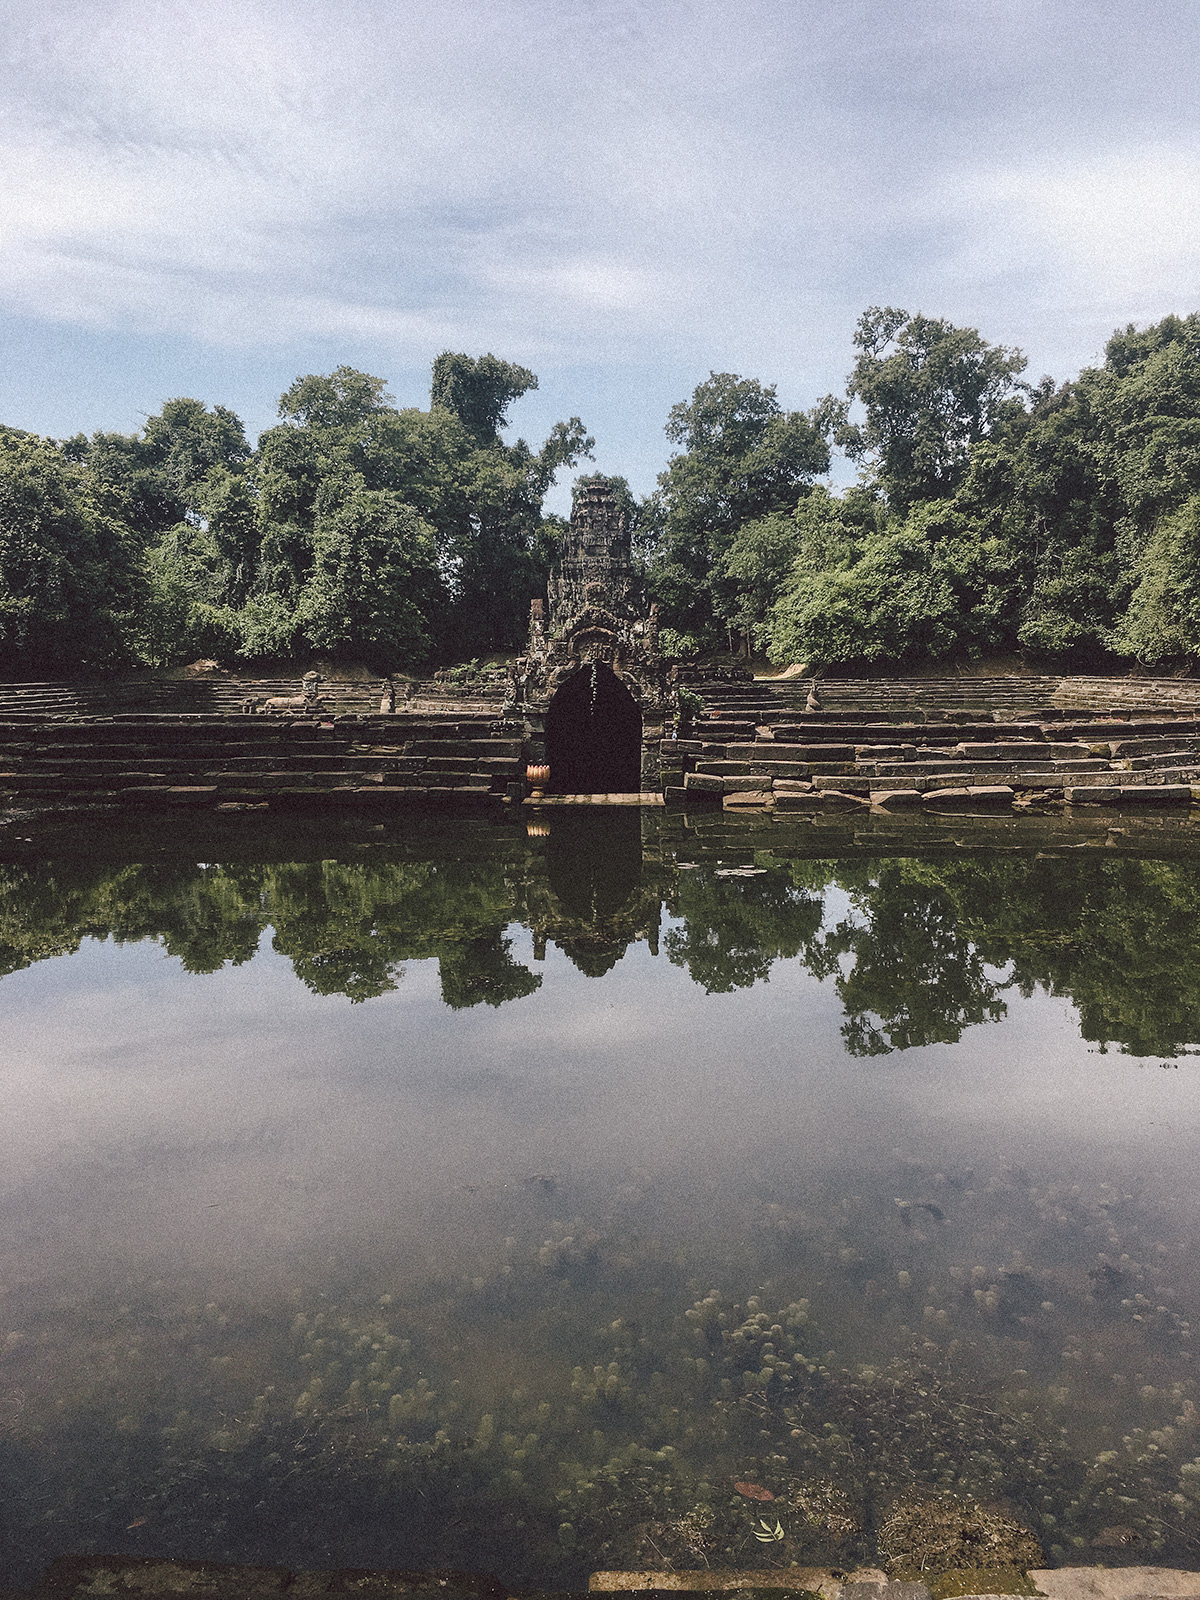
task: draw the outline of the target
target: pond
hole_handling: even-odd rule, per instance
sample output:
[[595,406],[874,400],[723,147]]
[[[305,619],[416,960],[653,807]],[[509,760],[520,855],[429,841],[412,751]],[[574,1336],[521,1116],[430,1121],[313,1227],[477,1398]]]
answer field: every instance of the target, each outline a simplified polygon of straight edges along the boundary
[[55,1554],[93,1550],[329,1566],[469,1567],[517,1584],[574,1587],[596,1568],[914,1561],[904,1510],[949,1493],[995,1508],[1014,1562],[1191,1562],[1200,1554],[1200,1426],[1193,1332],[1200,1309],[1200,1093],[1200,853],[1180,834],[1061,842],[861,835],[840,852],[819,829],[698,826],[656,813],[583,809],[524,819],[361,826],[215,824],[9,838],[0,866],[0,1581],[27,1582]]

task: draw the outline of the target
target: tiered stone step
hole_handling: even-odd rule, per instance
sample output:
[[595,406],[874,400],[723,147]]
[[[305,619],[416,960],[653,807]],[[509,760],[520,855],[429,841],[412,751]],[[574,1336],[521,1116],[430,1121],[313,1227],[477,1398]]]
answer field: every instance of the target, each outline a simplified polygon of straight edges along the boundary
[[[864,714],[883,721],[896,714],[911,720],[974,712],[993,720],[1010,720],[1021,712],[1044,722],[1083,711],[1116,711],[1200,713],[1200,679],[1154,678],[1135,676],[1093,677],[1052,675],[994,676],[972,678],[821,678],[814,686],[823,711],[839,715]],[[750,683],[700,682],[694,685],[707,706],[734,715],[758,715],[762,712],[804,709],[813,681],[807,678],[756,680]]]
[[[144,674],[125,678],[99,679],[89,683],[47,681],[41,682],[0,683],[0,719],[53,717],[58,718],[113,716],[128,714],[225,716],[240,714],[245,703],[298,696],[300,688],[297,676],[244,678],[221,674],[190,679],[168,679]],[[460,710],[497,714],[504,697],[505,685],[493,676],[463,683],[432,679],[408,685],[409,698],[405,700],[402,686],[397,702],[398,714]],[[320,684],[320,713],[338,715],[378,713],[380,698],[380,681],[327,679]]]
[[699,721],[690,740],[664,741],[661,749],[667,797],[674,802],[797,810],[876,804],[892,809],[1066,802],[1072,804],[1187,804],[1200,799],[1200,715],[1136,715],[1005,722],[1001,738],[996,722],[942,710],[936,721],[864,720],[829,712],[768,716],[769,706],[758,707],[764,718],[752,724],[745,715],[708,715]]
[[521,725],[485,717],[342,717],[325,720],[231,716],[222,719],[136,715],[97,721],[0,721],[0,804],[38,806],[66,803],[137,805],[282,804],[329,798],[356,804],[376,804],[398,799],[441,798],[458,801],[514,798],[522,792],[523,750]]

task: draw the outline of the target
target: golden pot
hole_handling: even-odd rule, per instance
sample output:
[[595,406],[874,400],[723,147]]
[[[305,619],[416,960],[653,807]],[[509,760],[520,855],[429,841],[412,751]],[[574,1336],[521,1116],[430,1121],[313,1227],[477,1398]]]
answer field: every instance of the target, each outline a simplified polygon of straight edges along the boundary
[[531,763],[526,766],[526,778],[531,788],[531,798],[538,800],[544,797],[544,793],[550,777],[550,768],[548,764],[541,764]]

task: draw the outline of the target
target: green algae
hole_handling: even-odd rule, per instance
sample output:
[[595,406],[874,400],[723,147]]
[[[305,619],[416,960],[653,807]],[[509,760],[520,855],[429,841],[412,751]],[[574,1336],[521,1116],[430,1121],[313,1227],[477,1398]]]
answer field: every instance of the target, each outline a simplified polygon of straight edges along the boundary
[[[1117,1528],[1130,1560],[1193,1558],[1200,1496],[1200,1419],[1173,1254],[1146,1248],[1154,1218],[1109,1186],[1035,1185],[1000,1168],[958,1192],[960,1222],[975,1198],[988,1219],[993,1264],[960,1258],[931,1220],[927,1250],[900,1225],[883,1260],[870,1216],[845,1200],[802,1212],[768,1201],[756,1247],[755,1294],[688,1282],[686,1263],[582,1215],[504,1243],[489,1266],[429,1283],[423,1292],[297,1304],[285,1316],[237,1303],[81,1310],[92,1336],[92,1366],[45,1406],[28,1405],[0,1463],[10,1508],[29,1502],[33,1482],[59,1536],[83,1517],[124,1533],[124,1546],[268,1559],[295,1541],[320,1560],[342,1555],[351,1528],[379,1565],[461,1564],[464,1549],[493,1551],[484,1564],[546,1583],[575,1584],[591,1569],[885,1564],[894,1574],[976,1567],[994,1573],[1111,1550]],[[53,1355],[34,1329],[11,1347],[10,1362],[36,1393],[39,1363]],[[869,1307],[879,1358],[854,1360],[849,1323]],[[520,1351],[518,1383],[477,1359],[498,1338]],[[774,1256],[780,1232],[806,1246],[788,1275]],[[1095,1374],[1127,1370],[1130,1380],[1097,1406]],[[1062,1237],[1088,1242],[1098,1266],[1085,1270]],[[755,1536],[760,1517],[783,1531],[769,1546]],[[1025,1232],[1026,1255],[1005,1246],[1005,1227]],[[46,1534],[33,1520],[24,1535],[32,1550]],[[935,1180],[906,1167],[910,1186]],[[70,1490],[55,1463],[72,1462]],[[720,1276],[736,1284],[736,1260]]]

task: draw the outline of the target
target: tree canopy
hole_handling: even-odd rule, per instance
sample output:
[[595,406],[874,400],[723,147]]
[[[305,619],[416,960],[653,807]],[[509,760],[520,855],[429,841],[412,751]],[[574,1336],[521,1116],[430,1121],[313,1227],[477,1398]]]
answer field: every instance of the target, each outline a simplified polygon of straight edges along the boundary
[[[1070,667],[1120,659],[1188,665],[1200,659],[1200,312],[1114,332],[1101,363],[1067,382],[1025,383],[1023,354],[936,316],[876,305],[859,317],[845,393],[786,410],[771,382],[714,371],[667,415],[668,464],[640,504],[622,488],[648,595],[658,602],[663,646],[676,655],[738,645],[816,667],[868,669],[1013,653]],[[521,646],[530,600],[543,592],[563,526],[543,505],[557,474],[589,458],[595,444],[576,415],[555,423],[539,446],[509,435],[510,412],[538,383],[530,369],[494,356],[445,351],[433,362],[428,409],[396,403],[383,379],[347,366],[298,377],[279,399],[279,421],[251,445],[233,411],[186,397],[169,400],[134,434],[101,431],[58,441],[0,430],[0,663],[10,672],[176,662],[201,654],[241,660],[299,660],[315,652],[405,671]],[[837,492],[824,480],[838,447],[858,466],[858,482]]]
[[543,590],[559,526],[541,507],[555,474],[589,453],[593,444],[578,417],[556,423],[539,449],[500,438],[511,404],[538,383],[532,372],[489,355],[478,358],[446,352],[435,363],[431,409],[397,408],[383,379],[347,366],[299,377],[279,399],[279,421],[250,448],[240,421],[229,409],[186,398],[171,399],[132,436],[102,431],[56,443],[5,429],[0,436],[0,659],[9,670],[139,662],[158,666],[204,654],[252,659],[299,658],[312,652],[360,661],[382,670],[418,669],[435,660],[471,657],[520,643],[531,597]]

